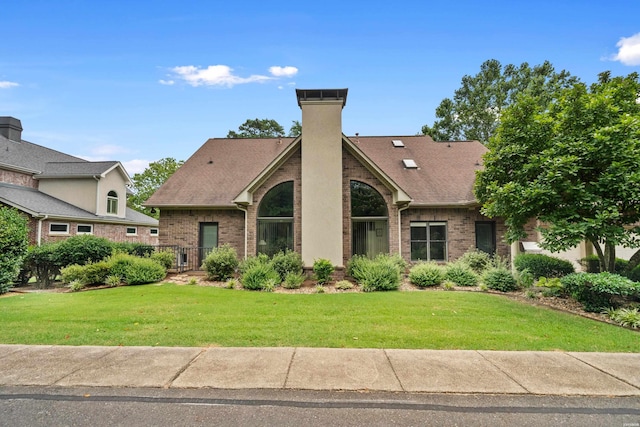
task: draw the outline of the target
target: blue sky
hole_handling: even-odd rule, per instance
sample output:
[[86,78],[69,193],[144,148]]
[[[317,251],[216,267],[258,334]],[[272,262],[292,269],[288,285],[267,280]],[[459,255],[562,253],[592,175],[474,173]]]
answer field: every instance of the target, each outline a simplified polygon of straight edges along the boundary
[[434,110],[443,98],[452,96],[464,74],[475,75],[483,61],[494,58],[505,64],[527,62],[533,66],[549,59],[558,71],[564,68],[587,83],[595,80],[598,73],[610,69],[615,76],[640,71],[640,0],[586,1],[399,1],[220,1],[23,0],[6,2],[2,7],[2,54],[0,58],[0,116],[13,116],[23,121],[23,139],[91,160],[121,160],[131,175],[144,169],[149,162],[168,156],[185,160],[210,137],[223,137],[250,117],[275,119],[288,131],[292,121],[301,119],[294,88],[349,88],[349,95],[343,114],[343,131],[348,135],[412,135],[434,120]]

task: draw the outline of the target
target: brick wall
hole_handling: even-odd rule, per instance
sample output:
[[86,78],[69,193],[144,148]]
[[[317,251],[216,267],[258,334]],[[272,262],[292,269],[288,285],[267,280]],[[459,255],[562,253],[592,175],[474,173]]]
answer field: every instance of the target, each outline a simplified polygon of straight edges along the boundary
[[256,255],[257,251],[257,243],[256,239],[257,225],[257,215],[260,203],[265,194],[272,188],[281,183],[289,181],[294,181],[294,250],[301,254],[301,152],[299,147],[284,164],[257,189],[253,194],[253,204],[247,207],[248,215],[248,241],[247,243],[249,256]]
[[177,245],[185,247],[199,247],[199,224],[204,222],[211,223],[218,223],[218,245],[230,244],[237,252],[241,258],[244,253],[244,213],[236,208],[230,209],[162,209],[160,216],[160,234],[159,241],[160,245]]
[[4,170],[0,169],[0,182],[33,188],[38,188],[38,181],[32,178],[32,174],[27,174],[14,171]]
[[[411,208],[402,212],[402,254],[406,261],[410,261],[410,222],[415,221],[439,221],[447,223],[447,229],[448,261],[454,261],[466,252],[475,248],[475,222],[480,221],[493,221],[480,213],[478,208]],[[496,221],[496,253],[502,257],[508,257],[510,253],[510,247],[503,239],[506,228],[503,221]]]
[[393,203],[393,197],[391,191],[385,186],[367,169],[355,158],[347,151],[343,148],[343,238],[343,256],[345,265],[352,256],[352,232],[350,182],[353,180],[359,181],[369,185],[379,192],[387,204],[388,214],[389,249],[390,253],[398,253],[399,248],[398,241],[398,209]]
[[[102,237],[115,242],[141,243],[156,246],[159,244],[159,236],[150,234],[150,229],[155,227],[114,224],[93,223],[93,235],[97,237]],[[54,242],[66,239],[72,236],[78,235],[77,230],[78,224],[89,225],[89,222],[72,222],[61,220],[45,220],[42,224],[42,242]],[[69,234],[50,234],[49,229],[49,223],[69,224]],[[29,238],[34,237],[31,243],[35,244],[37,237],[37,220],[32,220],[30,224],[32,227]],[[126,232],[127,227],[136,227],[137,231],[136,235],[128,236]]]

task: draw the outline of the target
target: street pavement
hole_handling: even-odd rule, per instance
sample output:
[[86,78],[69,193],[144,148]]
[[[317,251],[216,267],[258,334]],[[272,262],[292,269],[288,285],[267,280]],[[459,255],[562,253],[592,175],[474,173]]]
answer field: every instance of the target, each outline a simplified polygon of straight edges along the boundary
[[151,347],[45,346],[0,345],[0,386],[91,387],[155,388],[170,389],[249,389],[324,390],[483,394],[590,396],[640,396],[640,353],[608,353],[508,351],[301,348]]

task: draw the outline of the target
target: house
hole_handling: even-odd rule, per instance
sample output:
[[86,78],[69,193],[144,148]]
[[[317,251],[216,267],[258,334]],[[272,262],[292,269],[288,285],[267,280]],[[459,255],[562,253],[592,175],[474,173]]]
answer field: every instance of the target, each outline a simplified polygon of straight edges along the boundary
[[302,135],[296,138],[250,139],[209,139],[156,192],[145,205],[160,209],[161,244],[206,248],[229,244],[243,257],[289,249],[300,253],[307,268],[318,258],[328,259],[337,267],[343,267],[354,254],[373,256],[380,253],[398,253],[408,261],[430,260],[450,261],[475,248],[506,257],[512,248],[501,240],[505,230],[504,222],[482,216],[473,193],[475,171],[479,169],[486,149],[479,141],[451,142],[435,142],[428,136],[345,136],[342,131],[342,111],[347,99],[347,89],[297,89],[296,94],[302,113]]
[[156,219],[127,208],[126,199],[131,180],[119,161],[91,162],[22,140],[22,126],[20,120],[12,117],[0,117],[0,205],[16,208],[29,218],[30,244],[36,244],[63,239],[77,234],[91,234],[115,241],[148,243],[154,245],[158,243],[159,227]]

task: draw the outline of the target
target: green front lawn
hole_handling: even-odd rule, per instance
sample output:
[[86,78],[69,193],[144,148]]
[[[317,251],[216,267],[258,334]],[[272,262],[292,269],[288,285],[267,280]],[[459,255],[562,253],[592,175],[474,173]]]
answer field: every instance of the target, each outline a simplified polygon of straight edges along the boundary
[[492,294],[461,292],[392,292],[329,294],[280,294],[232,290],[210,287],[164,284],[160,285],[128,286],[89,292],[26,294],[0,298],[0,344],[36,344],[156,346],[276,346],[441,349],[533,350],[640,352],[640,336],[637,332],[544,308],[535,307]]

